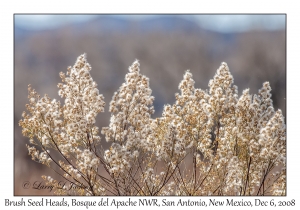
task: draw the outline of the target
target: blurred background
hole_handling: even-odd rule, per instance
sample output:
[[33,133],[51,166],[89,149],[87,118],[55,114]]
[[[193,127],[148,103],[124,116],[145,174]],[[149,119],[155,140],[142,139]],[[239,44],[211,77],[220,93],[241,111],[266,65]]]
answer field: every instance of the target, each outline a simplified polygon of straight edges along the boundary
[[[98,84],[99,92],[104,95],[106,103],[105,112],[98,115],[96,124],[100,129],[109,124],[110,115],[108,111],[108,105],[114,93],[124,81],[128,68],[135,59],[139,59],[142,74],[150,78],[150,86],[153,91],[155,111],[154,117],[160,117],[165,103],[173,104],[175,100],[175,94],[186,70],[190,69],[194,79],[196,88],[207,89],[209,80],[212,79],[217,69],[223,61],[227,63],[234,78],[234,83],[239,87],[239,96],[245,88],[250,88],[250,94],[256,94],[264,81],[269,81],[272,88],[272,97],[275,109],[281,109],[286,117],[286,15],[111,15],[15,15],[14,16],[14,145],[14,195],[51,195],[50,189],[24,189],[23,184],[27,180],[33,185],[34,181],[42,182],[41,175],[51,175],[55,177],[55,173],[45,166],[32,161],[28,154],[26,146],[28,139],[22,136],[21,129],[18,125],[22,112],[26,110],[25,105],[28,101],[28,93],[27,88],[29,83],[41,95],[47,94],[52,98],[61,99],[58,95],[57,83],[61,82],[59,72],[66,72],[68,66],[73,66],[78,56],[83,53],[87,53],[87,58],[92,67],[91,75]],[[106,145],[103,137],[102,142]]]

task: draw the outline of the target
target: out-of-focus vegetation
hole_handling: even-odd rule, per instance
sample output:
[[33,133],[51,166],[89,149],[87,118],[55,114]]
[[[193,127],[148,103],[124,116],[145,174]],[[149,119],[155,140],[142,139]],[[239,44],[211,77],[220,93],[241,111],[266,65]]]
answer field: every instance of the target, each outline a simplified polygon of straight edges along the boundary
[[[185,71],[189,68],[193,74],[196,88],[207,89],[209,79],[211,79],[222,61],[227,62],[235,79],[234,83],[239,87],[239,93],[249,87],[252,94],[256,93],[264,81],[269,81],[272,88],[273,100],[275,109],[281,108],[286,117],[286,43],[285,31],[252,31],[240,33],[220,33],[203,30],[195,23],[176,17],[160,17],[156,19],[139,21],[133,21],[118,19],[112,16],[100,16],[102,17],[83,23],[70,25],[51,30],[29,31],[15,25],[15,61],[14,65],[15,111],[15,195],[49,194],[49,190],[27,190],[22,188],[22,182],[27,181],[42,181],[40,176],[51,172],[44,173],[42,165],[31,161],[25,145],[28,140],[22,137],[21,128],[17,125],[28,101],[27,87],[29,83],[41,95],[47,94],[52,98],[58,98],[56,83],[60,82],[59,72],[65,72],[68,66],[72,65],[79,54],[86,53],[89,62],[93,68],[91,74],[97,83],[100,93],[104,95],[106,103],[109,103],[114,93],[122,83],[129,65],[136,59],[140,60],[142,73],[150,78],[150,86],[155,97],[154,105],[156,111],[154,118],[161,115],[164,104],[175,102],[174,92],[178,92],[178,85]],[[110,115],[106,104],[106,112],[99,115],[96,123],[99,128],[109,125]],[[102,143],[106,144],[104,137]]]

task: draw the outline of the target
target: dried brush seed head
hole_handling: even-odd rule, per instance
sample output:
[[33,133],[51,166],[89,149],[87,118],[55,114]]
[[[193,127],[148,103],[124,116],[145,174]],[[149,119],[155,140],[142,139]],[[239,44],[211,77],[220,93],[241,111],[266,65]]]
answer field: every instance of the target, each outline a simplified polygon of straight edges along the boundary
[[274,110],[269,82],[265,82],[257,94],[251,95],[249,89],[244,90],[239,98],[237,87],[226,63],[222,63],[212,80],[209,81],[208,90],[196,89],[192,74],[188,69],[179,85],[179,93],[175,93],[176,103],[165,105],[161,117],[153,119],[152,115],[154,112],[152,91],[149,85],[149,78],[141,74],[139,61],[135,61],[130,67],[124,82],[112,98],[109,108],[111,115],[109,126],[100,129],[106,140],[110,144],[108,149],[103,149],[100,143],[99,129],[95,124],[97,114],[104,111],[104,100],[90,74],[91,68],[84,54],[77,58],[75,65],[68,68],[67,74],[59,73],[63,83],[58,84],[59,94],[64,100],[63,106],[59,101],[50,99],[47,95],[41,97],[29,86],[29,102],[26,106],[29,113],[24,112],[19,123],[22,128],[23,135],[29,137],[31,143],[27,146],[31,159],[52,168],[59,166],[59,176],[70,183],[63,188],[59,187],[59,181],[47,176],[43,176],[44,181],[55,188],[55,194],[62,195],[286,195],[286,127],[281,110]]

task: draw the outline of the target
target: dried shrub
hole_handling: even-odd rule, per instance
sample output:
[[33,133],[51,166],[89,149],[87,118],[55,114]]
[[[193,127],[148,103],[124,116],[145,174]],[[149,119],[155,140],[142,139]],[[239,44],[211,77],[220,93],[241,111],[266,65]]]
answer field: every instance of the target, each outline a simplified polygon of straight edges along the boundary
[[133,63],[125,77],[125,81],[113,97],[109,109],[111,115],[109,127],[103,127],[101,131],[106,141],[112,143],[107,150],[102,147],[98,127],[94,124],[97,114],[104,111],[105,102],[90,74],[91,67],[88,63],[85,55],[80,55],[73,67],[69,67],[66,74],[59,73],[63,83],[58,84],[59,94],[64,100],[63,106],[59,101],[50,99],[47,95],[41,97],[29,86],[29,103],[27,107],[28,113],[24,112],[19,123],[22,128],[23,135],[29,137],[31,146],[27,145],[29,153],[34,161],[41,163],[56,171],[69,184],[62,187],[60,182],[48,176],[42,176],[46,183],[53,186],[57,195],[286,195],[286,128],[281,110],[274,111],[270,90],[270,83],[265,82],[257,94],[250,95],[247,88],[239,98],[237,86],[233,85],[233,78],[226,63],[222,63],[214,77],[209,83],[209,90],[195,89],[191,72],[187,70],[179,86],[180,93],[176,93],[176,102],[172,105],[165,105],[162,117],[154,119],[150,116],[154,113],[152,92],[149,86],[149,79],[141,74],[138,61]]

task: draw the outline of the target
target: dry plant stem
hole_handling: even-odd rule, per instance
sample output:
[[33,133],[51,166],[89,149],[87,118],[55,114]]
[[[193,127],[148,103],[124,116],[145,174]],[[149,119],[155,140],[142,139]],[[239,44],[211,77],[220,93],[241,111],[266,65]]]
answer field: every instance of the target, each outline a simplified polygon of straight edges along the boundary
[[[226,63],[222,63],[213,79],[209,81],[209,89],[203,90],[194,87],[195,82],[190,71],[186,71],[178,87],[181,92],[175,94],[175,103],[165,105],[162,116],[155,119],[151,118],[154,112],[152,91],[147,77],[141,74],[139,62],[135,61],[129,68],[129,72],[125,76],[125,81],[114,95],[109,106],[111,117],[109,125],[101,129],[102,137],[111,144],[107,150],[102,148],[99,129],[96,125],[96,116],[104,110],[104,100],[90,74],[91,68],[84,55],[80,55],[73,67],[69,67],[66,74],[60,73],[62,83],[58,84],[59,94],[64,100],[63,104],[59,101],[50,99],[47,95],[41,97],[29,86],[29,102],[26,106],[29,113],[23,112],[19,125],[23,128],[22,133],[30,139],[30,143],[27,147],[32,160],[45,165],[52,169],[58,176],[69,182],[69,187],[61,188],[58,181],[49,176],[42,176],[47,185],[55,186],[54,193],[60,195],[173,195],[286,195],[286,130],[283,116],[280,110],[275,111],[272,103],[270,83],[265,82],[257,94],[251,95],[248,88],[238,97],[238,88],[233,83],[233,78]],[[70,190],[72,184],[78,188]],[[55,170],[55,165],[60,171]]]

